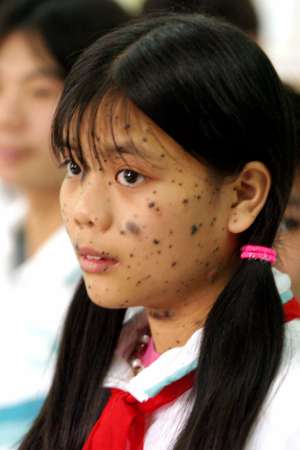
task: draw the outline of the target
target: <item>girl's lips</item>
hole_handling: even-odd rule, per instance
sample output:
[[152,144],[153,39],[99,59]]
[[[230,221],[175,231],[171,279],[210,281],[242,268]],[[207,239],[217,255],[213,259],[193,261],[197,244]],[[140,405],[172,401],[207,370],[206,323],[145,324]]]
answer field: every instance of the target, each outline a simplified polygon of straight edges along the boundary
[[102,273],[107,272],[111,270],[119,264],[118,260],[117,260],[104,252],[100,253],[92,249],[88,248],[80,248],[79,251],[79,259],[81,268],[84,272],[91,273]]
[[105,258],[95,259],[90,259],[89,257],[81,256],[80,257],[80,264],[81,268],[84,272],[93,273],[101,273],[110,271],[111,269],[117,265],[119,263],[115,260]]

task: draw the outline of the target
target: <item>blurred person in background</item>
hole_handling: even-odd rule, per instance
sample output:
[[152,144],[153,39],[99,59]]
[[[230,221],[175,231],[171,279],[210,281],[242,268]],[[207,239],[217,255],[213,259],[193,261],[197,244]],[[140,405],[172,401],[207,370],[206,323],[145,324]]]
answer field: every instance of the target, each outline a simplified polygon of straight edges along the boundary
[[0,177],[3,189],[18,190],[18,195],[3,211],[0,222],[0,354],[1,360],[0,383],[0,450],[8,449],[20,439],[38,412],[49,387],[55,356],[56,341],[60,325],[78,282],[80,273],[72,247],[62,226],[58,202],[58,193],[63,176],[50,157],[50,134],[52,117],[62,90],[65,78],[79,53],[95,39],[128,19],[127,15],[111,0],[17,0],[0,5]]
[[297,135],[298,155],[296,173],[291,194],[281,227],[281,231],[278,237],[278,245],[280,252],[281,262],[280,267],[291,276],[293,288],[293,291],[299,299],[300,297],[300,93],[289,87],[289,95],[295,114]]
[[255,39],[257,39],[259,31],[259,22],[256,10],[251,0],[146,0],[143,10],[143,14],[148,13],[153,13],[164,10],[165,11],[177,11],[181,12],[185,10],[188,11],[195,9],[199,12],[224,19],[230,23],[238,27]]

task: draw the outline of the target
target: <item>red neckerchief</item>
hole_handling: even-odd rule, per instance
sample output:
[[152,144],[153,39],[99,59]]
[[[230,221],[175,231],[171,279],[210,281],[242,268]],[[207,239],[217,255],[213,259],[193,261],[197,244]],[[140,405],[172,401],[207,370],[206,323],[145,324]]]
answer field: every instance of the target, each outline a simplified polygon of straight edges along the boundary
[[[131,394],[116,388],[111,388],[111,396],[100,417],[96,423],[82,450],[143,450],[145,429],[145,416],[160,408],[162,406],[175,400],[186,391],[192,387],[194,379],[195,373],[194,371],[184,377],[167,386],[154,397],[144,402],[140,402],[134,398]],[[294,298],[284,305],[285,322],[300,318],[300,303]]]

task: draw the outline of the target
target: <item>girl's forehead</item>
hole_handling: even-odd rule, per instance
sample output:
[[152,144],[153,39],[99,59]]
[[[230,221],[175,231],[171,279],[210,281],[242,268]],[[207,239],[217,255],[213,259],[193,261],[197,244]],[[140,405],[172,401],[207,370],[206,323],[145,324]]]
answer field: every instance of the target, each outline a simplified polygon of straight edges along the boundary
[[105,95],[97,109],[89,108],[83,118],[80,128],[80,143],[85,154],[92,152],[93,155],[102,158],[107,159],[128,154],[141,157],[146,161],[155,165],[164,166],[167,161],[180,164],[190,162],[197,163],[174,139],[165,132],[145,114],[130,100],[124,96],[120,95],[112,95],[111,93]]

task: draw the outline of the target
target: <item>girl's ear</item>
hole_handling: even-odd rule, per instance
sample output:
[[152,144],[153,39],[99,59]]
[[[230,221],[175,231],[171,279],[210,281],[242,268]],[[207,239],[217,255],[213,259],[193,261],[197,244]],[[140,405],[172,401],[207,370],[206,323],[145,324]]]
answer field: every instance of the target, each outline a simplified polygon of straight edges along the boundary
[[242,171],[232,184],[234,201],[232,205],[228,220],[228,230],[234,234],[242,233],[250,227],[264,206],[271,186],[271,177],[269,171],[263,163],[254,161],[246,164]]

